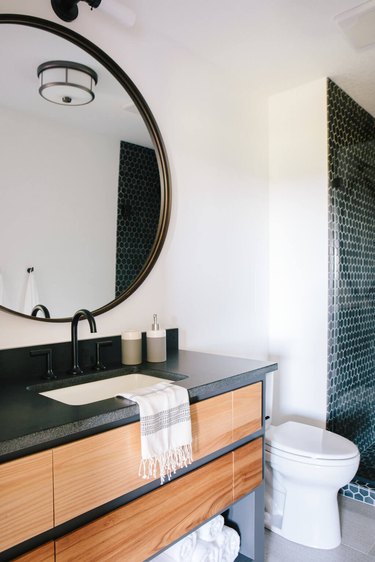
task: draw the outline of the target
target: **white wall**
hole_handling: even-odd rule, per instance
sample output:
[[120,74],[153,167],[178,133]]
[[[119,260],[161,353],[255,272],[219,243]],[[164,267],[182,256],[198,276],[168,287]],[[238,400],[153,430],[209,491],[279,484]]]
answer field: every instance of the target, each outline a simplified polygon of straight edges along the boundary
[[120,141],[113,137],[90,133],[61,124],[57,128],[55,123],[5,108],[0,108],[1,133],[0,138],[1,173],[0,238],[0,263],[4,285],[4,306],[23,312],[24,298],[28,267],[33,266],[40,302],[46,306],[53,317],[69,317],[80,307],[94,309],[115,298],[116,229]]
[[[256,98],[241,90],[240,84],[222,75],[217,68],[196,57],[177,44],[172,45],[157,31],[144,36],[141,25],[129,30],[97,11],[95,17],[82,7],[80,18],[67,26],[84,35],[104,50],[124,68],[143,94],[156,118],[166,145],[171,167],[173,196],[171,223],[165,246],[155,267],[141,287],[126,302],[97,319],[98,335],[110,335],[131,327],[146,329],[150,324],[156,311],[165,327],[179,327],[181,331],[181,347],[236,355],[264,358],[267,352],[267,236],[267,107],[265,98]],[[0,312],[0,348],[12,347],[69,339],[69,325],[30,321]],[[26,4],[23,0],[1,0],[0,12],[25,12],[61,23],[52,13],[49,2],[38,0]],[[88,336],[87,326],[81,325],[80,336]]]
[[279,363],[279,374],[274,377],[275,395],[274,422],[279,423],[289,418],[301,421],[307,421],[323,427],[325,423],[326,405],[327,361],[328,277],[328,178],[327,145],[326,80],[322,79],[271,97],[269,104],[270,136],[270,256],[269,350],[271,354]]

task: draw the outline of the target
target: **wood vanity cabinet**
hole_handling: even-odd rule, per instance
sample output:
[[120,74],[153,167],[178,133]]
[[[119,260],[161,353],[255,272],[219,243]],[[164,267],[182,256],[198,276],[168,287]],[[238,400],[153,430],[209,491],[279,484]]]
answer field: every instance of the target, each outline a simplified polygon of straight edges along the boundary
[[52,451],[46,451],[5,463],[0,465],[0,552],[43,532],[53,527],[53,485],[52,462]]
[[[62,523],[144,485],[145,481],[138,475],[140,457],[140,430],[138,422],[112,430],[53,449],[54,475],[55,525]],[[193,458],[197,460],[224,447],[261,428],[261,382],[205,400],[192,405],[191,410],[193,441]]]
[[[115,560],[143,561],[216,514],[222,511],[257,487],[262,481],[262,436],[251,441],[156,489],[86,525],[17,559],[27,562]],[[39,453],[0,465],[0,552],[72,519],[138,488],[146,483],[138,474],[140,459],[140,422],[130,424]],[[191,405],[194,460],[198,460],[237,442],[262,428],[262,381]]]
[[105,560],[125,560],[129,562],[142,562],[198,526],[211,517],[221,512],[261,483],[262,479],[262,438],[258,439],[203,466],[147,494],[61,538],[56,541],[56,562],[72,562],[77,560],[91,562],[101,562]]

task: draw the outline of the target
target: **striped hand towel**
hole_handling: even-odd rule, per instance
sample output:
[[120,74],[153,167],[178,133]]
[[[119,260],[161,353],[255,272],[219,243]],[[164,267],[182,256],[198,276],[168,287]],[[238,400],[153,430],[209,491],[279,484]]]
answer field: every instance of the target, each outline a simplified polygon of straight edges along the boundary
[[161,382],[152,386],[136,390],[130,393],[121,393],[117,395],[138,403],[140,412],[141,442],[141,461],[139,473],[146,479],[160,477],[162,483],[180,468],[185,467],[192,462],[192,440],[189,397],[186,389],[168,382]]

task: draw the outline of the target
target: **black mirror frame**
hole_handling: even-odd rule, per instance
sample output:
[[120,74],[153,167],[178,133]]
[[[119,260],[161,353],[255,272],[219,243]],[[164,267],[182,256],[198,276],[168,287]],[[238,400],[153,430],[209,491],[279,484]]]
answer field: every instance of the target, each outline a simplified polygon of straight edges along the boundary
[[[0,14],[0,24],[14,24],[37,28],[57,35],[73,43],[84,50],[104,66],[122,86],[131,97],[143,119],[153,142],[159,169],[161,188],[161,207],[158,230],[148,258],[142,269],[133,282],[121,295],[102,307],[92,311],[94,316],[107,312],[129,297],[143,282],[150,273],[158,258],[165,240],[169,223],[171,208],[171,184],[168,160],[163,140],[157,124],[144,98],[138,89],[121,67],[102,50],[83,36],[63,26],[50,21],[28,15],[10,14]],[[0,310],[33,320],[45,322],[68,322],[72,318],[50,318],[34,317],[0,306]]]

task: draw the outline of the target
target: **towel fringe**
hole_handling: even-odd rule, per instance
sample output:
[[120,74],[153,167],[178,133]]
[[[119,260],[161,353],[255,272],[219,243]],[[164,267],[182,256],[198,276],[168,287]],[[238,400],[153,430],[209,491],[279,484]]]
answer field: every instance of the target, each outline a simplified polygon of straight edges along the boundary
[[142,459],[139,468],[139,475],[144,479],[157,478],[157,472],[159,467],[159,473],[162,485],[164,482],[167,476],[170,481],[172,474],[176,474],[176,470],[187,466],[193,462],[192,453],[192,448],[191,444],[186,444],[166,452],[158,456]]

